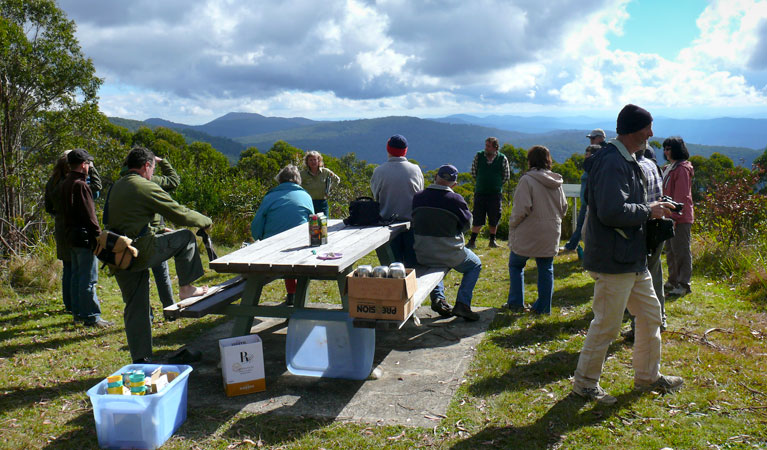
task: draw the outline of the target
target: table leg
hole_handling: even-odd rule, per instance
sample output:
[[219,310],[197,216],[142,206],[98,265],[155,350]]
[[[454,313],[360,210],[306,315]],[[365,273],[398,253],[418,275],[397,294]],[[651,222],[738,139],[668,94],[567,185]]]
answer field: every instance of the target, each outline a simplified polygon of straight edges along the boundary
[[378,258],[381,265],[387,266],[392,263],[396,261],[392,250],[388,242],[376,249],[376,253]]
[[310,281],[309,277],[297,277],[297,284],[294,301],[294,308],[305,308],[305,306],[308,302],[308,297]]
[[342,303],[342,307],[343,311],[349,311],[349,307],[348,296],[346,293],[346,289],[347,275],[354,271],[353,267],[349,267],[339,274],[337,278],[337,282]]
[[[241,306],[257,306],[264,286],[267,282],[266,278],[262,276],[248,276],[242,295]],[[253,324],[254,318],[253,316],[245,317],[241,316],[235,318],[235,322],[233,326],[232,337],[247,335],[249,334]]]

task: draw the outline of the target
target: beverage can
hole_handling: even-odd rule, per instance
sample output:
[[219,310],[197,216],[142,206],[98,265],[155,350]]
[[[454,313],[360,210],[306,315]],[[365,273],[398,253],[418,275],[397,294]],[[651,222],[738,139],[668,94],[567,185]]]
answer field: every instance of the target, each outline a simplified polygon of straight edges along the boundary
[[373,268],[371,265],[361,265],[356,269],[355,274],[356,277],[370,277],[372,276]]
[[373,277],[384,278],[388,278],[389,276],[389,270],[387,266],[377,266],[373,269],[372,273]]

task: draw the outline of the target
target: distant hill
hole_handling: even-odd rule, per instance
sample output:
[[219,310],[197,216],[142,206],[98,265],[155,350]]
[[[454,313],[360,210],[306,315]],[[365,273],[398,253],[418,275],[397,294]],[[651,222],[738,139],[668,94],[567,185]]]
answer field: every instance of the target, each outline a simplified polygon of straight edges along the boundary
[[[681,136],[686,142],[701,143],[714,146],[739,147],[764,150],[767,145],[767,136],[763,130],[767,129],[767,119],[727,118],[720,118],[700,120],[692,119],[675,119],[658,116],[654,118],[653,129],[656,136]],[[611,138],[615,136],[615,118],[603,119],[584,117],[571,117],[561,118],[540,116],[526,117],[506,115],[501,116],[495,115],[481,118],[469,115],[461,114],[435,119],[438,121],[448,123],[474,124],[483,126],[528,133],[543,133],[556,130],[590,130],[596,128],[603,128]]]
[[[264,153],[279,139],[305,150],[311,149],[335,156],[342,156],[353,151],[359,159],[378,164],[386,159],[385,142],[392,134],[403,134],[410,141],[408,157],[417,160],[427,171],[445,163],[452,163],[464,172],[469,170],[474,154],[483,148],[485,137],[496,136],[501,142],[524,148],[539,144],[548,147],[556,161],[562,162],[573,154],[582,152],[588,143],[585,136],[593,127],[605,128],[609,137],[614,137],[608,126],[588,117],[555,118],[543,117],[491,116],[482,119],[465,114],[436,119],[426,119],[402,116],[342,121],[313,121],[302,118],[277,118],[248,113],[230,113],[203,125],[192,126],[154,118],[143,122],[110,117],[112,122],[135,131],[140,125],[168,127],[181,132],[189,142],[197,140],[210,143],[234,162],[246,147],[254,146]],[[674,135],[663,131],[671,128],[690,132],[680,133],[688,143],[691,154],[709,157],[714,152],[725,154],[737,164],[748,166],[764,151],[731,144],[714,144],[724,139],[697,140],[693,131],[702,127],[698,122],[707,122],[709,126],[729,124],[730,129],[741,129],[740,121],[755,126],[767,126],[767,119],[713,119],[709,121],[680,121],[658,118],[654,124],[655,138],[662,142],[664,136]],[[521,128],[536,132],[521,132],[509,128]],[[737,141],[734,135],[730,135],[733,142]],[[755,135],[756,131],[750,131],[748,135]],[[694,142],[706,142],[705,146]]]
[[215,136],[225,137],[232,139],[250,135],[260,134],[309,126],[318,123],[322,123],[303,118],[292,118],[266,117],[261,114],[232,112],[225,115],[203,125],[187,125],[175,123],[156,118],[147,119],[145,123],[176,129],[191,129]]

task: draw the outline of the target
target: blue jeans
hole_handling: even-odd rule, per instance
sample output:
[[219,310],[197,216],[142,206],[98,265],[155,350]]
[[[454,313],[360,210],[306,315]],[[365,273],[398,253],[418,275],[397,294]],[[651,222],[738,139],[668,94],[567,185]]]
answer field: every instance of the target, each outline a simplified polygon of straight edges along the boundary
[[[478,280],[481,270],[481,261],[477,255],[473,253],[470,249],[464,248],[465,258],[463,262],[451,268],[463,274],[463,276],[457,294],[456,301],[470,306],[473,295],[473,290]],[[444,285],[441,281],[431,294],[431,299],[440,298],[444,298]]]
[[328,201],[325,199],[320,200],[316,200],[312,200],[314,212],[317,214],[321,212],[325,214],[326,218],[329,218],[329,208]]
[[96,291],[96,284],[98,280],[97,260],[90,248],[76,247],[71,248],[71,256],[72,274],[71,279],[72,311],[74,316],[87,322],[94,322],[101,314],[100,305]]
[[582,202],[580,207],[575,231],[573,233],[569,241],[565,244],[565,248],[569,250],[575,250],[579,243],[581,239],[582,229],[585,219],[586,215],[586,204]]
[[[535,258],[538,270],[538,298],[532,306],[532,309],[539,313],[546,314],[550,314],[552,300],[554,279],[553,274],[553,257],[542,257],[540,258]],[[509,263],[510,287],[507,302],[509,306],[516,308],[520,308],[524,307],[524,270],[528,257],[521,256],[516,254],[510,251]]]

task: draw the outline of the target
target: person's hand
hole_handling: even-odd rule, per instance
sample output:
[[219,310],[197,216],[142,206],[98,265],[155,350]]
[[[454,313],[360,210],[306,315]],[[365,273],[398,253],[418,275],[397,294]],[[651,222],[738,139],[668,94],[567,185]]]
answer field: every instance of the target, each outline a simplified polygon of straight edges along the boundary
[[155,163],[161,162],[163,159],[155,155]]
[[164,233],[168,233],[173,231],[174,230],[167,227],[166,227],[163,229]]
[[651,202],[649,205],[651,209],[651,218],[655,219],[664,217],[667,214],[671,212],[674,207],[671,203],[665,202],[661,202],[655,201],[657,202]]

